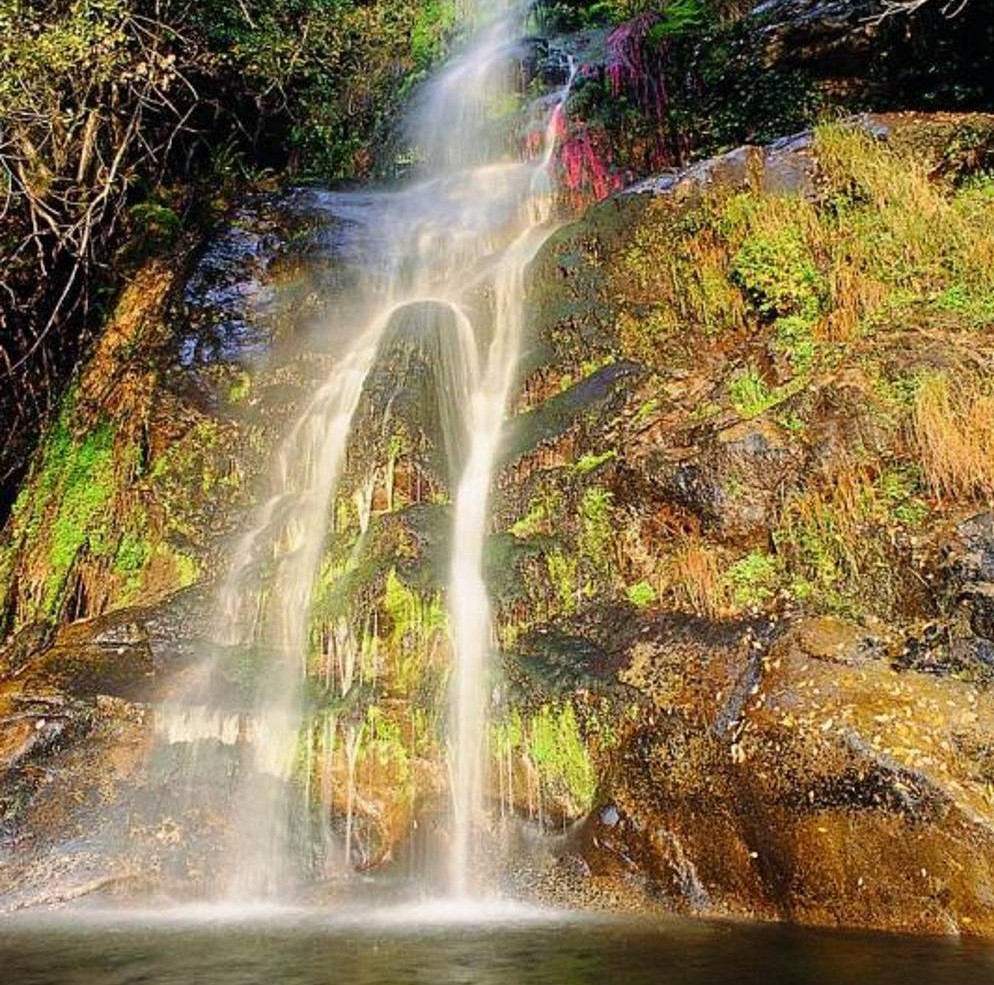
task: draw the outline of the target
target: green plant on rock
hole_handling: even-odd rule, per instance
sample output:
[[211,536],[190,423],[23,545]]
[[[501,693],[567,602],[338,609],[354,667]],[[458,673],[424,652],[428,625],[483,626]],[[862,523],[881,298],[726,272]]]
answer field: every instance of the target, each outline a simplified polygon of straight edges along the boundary
[[409,694],[415,689],[433,655],[433,645],[437,636],[444,632],[447,622],[445,607],[440,595],[436,592],[425,597],[405,585],[398,576],[395,568],[391,568],[387,576],[383,596],[383,606],[391,627],[387,643],[394,662],[396,677],[395,684],[400,693]]
[[816,227],[814,208],[801,198],[761,197],[746,193],[727,205],[725,216],[732,238],[743,237],[731,261],[730,276],[746,293],[760,314],[769,318],[800,316],[810,319],[819,314],[828,291],[826,282],[819,270],[809,243],[812,227]]
[[651,584],[647,581],[643,580],[627,588],[626,593],[627,600],[638,609],[643,609],[649,607],[657,601],[657,593]]
[[637,410],[632,420],[632,424],[638,424],[644,421],[653,415],[658,409],[660,405],[658,398],[652,398],[642,403]]
[[119,541],[113,564],[113,572],[124,582],[119,601],[123,604],[131,600],[140,588],[142,577],[153,553],[152,545],[142,536],[126,531]]
[[760,607],[775,597],[781,578],[781,569],[777,558],[763,551],[754,550],[731,566],[726,573],[725,579],[729,587],[733,604],[739,608]]
[[994,235],[990,234],[994,203],[983,187],[990,182],[966,183],[955,189],[935,179],[925,158],[878,140],[861,128],[839,124],[817,127],[814,146],[827,184],[819,221],[821,247],[831,259],[834,335],[848,336],[872,328],[913,324],[921,316],[938,310],[968,327],[990,323],[994,293]]
[[448,39],[455,27],[459,12],[459,4],[454,0],[429,0],[419,8],[410,31],[411,55],[419,69],[424,70],[440,59],[445,51]]
[[528,503],[524,514],[509,527],[509,533],[520,539],[525,539],[542,534],[551,534],[553,521],[560,515],[563,507],[563,493],[550,481],[544,479]]
[[79,439],[69,430],[68,421],[76,402],[70,398],[44,445],[39,471],[29,482],[15,511],[15,529],[19,530],[23,547],[34,556],[44,558],[44,581],[34,618],[56,619],[59,614],[68,577],[79,556],[85,551],[93,556],[100,556],[111,551],[110,519],[104,509],[115,492],[114,430],[108,422],[99,423]]
[[749,367],[731,380],[728,385],[729,398],[735,411],[743,418],[755,417],[774,405],[779,399],[776,391],[770,389],[755,367]]
[[610,449],[600,454],[589,453],[584,455],[573,464],[572,468],[575,473],[581,475],[585,475],[595,470],[607,462],[617,458],[617,451],[614,449]]
[[620,260],[612,263],[609,272],[612,292],[623,306],[617,323],[623,353],[650,365],[657,365],[662,357],[663,342],[684,338],[689,331],[696,330],[709,338],[744,328],[746,309],[741,290],[729,280],[729,249],[724,237],[712,227],[710,208],[703,206],[706,221],[690,224],[690,217],[677,218],[662,205],[649,207]]
[[919,470],[912,464],[896,464],[878,469],[875,463],[844,460],[809,488],[787,499],[774,540],[790,578],[792,594],[818,609],[853,616],[868,612],[881,613],[888,611],[902,591],[902,581],[909,573],[909,559],[902,554],[900,533],[914,530],[927,516],[927,506],[921,495]]
[[559,706],[545,705],[528,721],[528,752],[538,771],[545,791],[567,794],[576,813],[581,813],[589,808],[596,792],[597,777],[578,725],[573,705],[568,701]]
[[814,336],[814,320],[798,314],[779,318],[775,324],[774,350],[788,356],[795,372],[804,373],[811,369],[816,356],[817,346]]
[[579,572],[579,566],[577,558],[573,555],[567,556],[561,549],[557,548],[548,553],[545,558],[550,582],[560,610],[565,615],[571,615],[576,611],[577,603]]
[[916,464],[892,465],[882,473],[877,483],[882,502],[888,514],[902,526],[909,528],[919,527],[928,516],[929,508],[922,496],[924,481],[921,468]]
[[611,546],[614,539],[614,531],[612,521],[613,499],[611,492],[599,486],[591,486],[584,492],[579,508],[581,527],[578,544],[584,562],[595,574],[603,576],[609,575],[613,564]]
[[547,519],[544,502],[538,501],[530,504],[527,512],[510,526],[509,533],[520,539],[526,539],[544,531]]
[[524,739],[525,731],[521,714],[518,708],[514,708],[503,717],[493,720],[489,724],[489,746],[491,754],[498,764],[523,750],[525,745]]

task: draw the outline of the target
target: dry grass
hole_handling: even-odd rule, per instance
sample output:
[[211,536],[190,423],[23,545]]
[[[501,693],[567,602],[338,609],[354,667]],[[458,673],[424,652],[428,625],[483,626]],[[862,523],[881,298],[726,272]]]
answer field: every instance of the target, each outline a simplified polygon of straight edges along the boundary
[[893,532],[897,523],[892,506],[872,466],[850,459],[834,463],[832,470],[818,476],[810,487],[795,495],[785,504],[774,541],[791,577],[791,588],[796,597],[809,599],[819,608],[832,611],[867,610],[886,610],[899,595],[893,552]]
[[870,270],[865,258],[859,258],[857,249],[853,248],[848,254],[845,262],[836,262],[831,265],[828,276],[830,305],[819,335],[829,342],[844,343],[856,339],[861,333],[862,328],[873,315],[884,307],[890,294],[890,288]]
[[608,267],[608,290],[620,306],[619,329],[624,353],[652,365],[665,358],[664,343],[692,332],[714,337],[743,329],[748,324],[748,306],[740,291],[729,279],[730,250],[723,237],[714,229],[707,226],[688,232],[674,225],[672,210],[661,206],[647,210],[645,221],[639,225],[619,262]]
[[[741,293],[729,281],[728,275],[730,256],[727,244],[711,229],[704,229],[688,239],[683,245],[684,278],[675,285],[685,292],[685,307],[681,314],[685,320],[691,320],[700,326],[709,334],[742,329],[747,323],[747,306]],[[678,291],[677,298],[684,296]]]
[[689,537],[682,540],[664,568],[664,581],[676,609],[708,618],[716,618],[727,608],[727,593],[718,552],[712,547],[696,537]]
[[957,190],[931,176],[926,162],[913,154],[899,150],[854,126],[828,125],[816,131],[816,151],[828,194],[837,208],[822,214],[822,233],[831,262],[832,306],[840,312],[835,334],[850,334],[852,323],[880,308],[888,300],[899,300],[903,294],[923,300],[955,283],[976,296],[994,291],[994,239],[992,202],[989,184]]
[[931,492],[940,499],[990,499],[994,491],[994,395],[979,389],[977,385],[964,382],[952,383],[946,375],[937,375],[923,382],[917,393],[913,414],[913,440]]
[[[625,354],[654,366],[665,360],[674,343],[718,340],[732,335],[754,334],[785,318],[804,320],[804,336],[822,352],[884,330],[900,329],[937,316],[953,327],[974,328],[994,324],[994,182],[982,176],[958,188],[931,175],[929,161],[906,149],[898,149],[855,126],[833,124],[817,129],[814,151],[819,163],[819,183],[814,196],[767,194],[761,191],[712,190],[689,214],[664,200],[648,207],[621,256],[607,263],[608,293],[619,307],[618,329]],[[808,357],[793,362],[802,372],[811,367]]]

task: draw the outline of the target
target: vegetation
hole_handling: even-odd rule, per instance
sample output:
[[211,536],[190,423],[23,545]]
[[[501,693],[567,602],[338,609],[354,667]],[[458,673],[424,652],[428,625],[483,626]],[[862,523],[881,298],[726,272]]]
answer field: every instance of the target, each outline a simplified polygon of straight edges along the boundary
[[[957,122],[922,122],[886,140],[858,125],[827,123],[816,128],[811,149],[818,171],[805,189],[770,191],[759,171],[675,196],[618,200],[612,209],[594,210],[575,236],[562,236],[558,250],[572,264],[575,295],[594,291],[614,317],[608,330],[620,355],[653,369],[663,383],[634,393],[627,433],[611,437],[619,472],[633,466],[626,450],[658,416],[660,391],[667,394],[665,425],[684,469],[662,463],[667,494],[661,520],[651,519],[625,488],[613,486],[612,519],[617,564],[628,586],[647,582],[664,607],[716,619],[787,605],[815,611],[888,617],[923,606],[920,547],[945,511],[989,503],[994,495],[989,327],[994,319],[994,215],[989,122],[966,116]],[[578,599],[583,602],[583,552],[578,552]],[[734,456],[759,455],[754,464]]]
[[39,421],[44,420],[91,331],[97,327],[109,293],[136,252],[168,246],[199,211],[190,206],[275,168],[326,180],[364,175],[378,164],[375,148],[386,146],[398,102],[441,51],[455,23],[455,0],[358,3],[321,0],[212,0],[195,4],[173,0],[0,0],[0,198],[3,224],[0,242],[0,410],[8,424],[0,454],[0,487],[19,470]]
[[592,805],[597,785],[597,777],[588,747],[572,702],[567,700],[560,703],[545,703],[529,714],[514,710],[505,718],[492,723],[490,730],[490,749],[495,761],[493,772],[501,777],[506,762],[522,758],[531,766],[525,776],[536,775],[537,789],[528,791],[528,797],[539,801],[547,811],[557,802],[564,817],[579,817]]
[[980,498],[989,500],[994,494],[994,395],[983,382],[962,380],[955,384],[945,375],[937,375],[923,381],[918,391],[913,410],[913,432],[916,449],[925,474],[929,489],[934,496],[952,502]]

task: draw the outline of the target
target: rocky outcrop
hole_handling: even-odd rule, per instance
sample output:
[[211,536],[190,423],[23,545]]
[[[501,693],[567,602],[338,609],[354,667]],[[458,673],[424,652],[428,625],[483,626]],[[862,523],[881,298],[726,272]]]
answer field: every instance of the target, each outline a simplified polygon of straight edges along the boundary
[[990,89],[987,55],[991,39],[989,17],[982,4],[965,3],[953,8],[938,2],[902,6],[877,0],[765,0],[748,15],[762,41],[762,58],[768,66],[802,66],[815,78],[832,87],[837,97],[844,93],[870,107],[943,105],[964,107],[989,105]]
[[[610,805],[588,818],[559,867],[576,871],[575,858],[582,859],[586,880],[564,879],[575,898],[597,898],[626,885],[663,905],[686,912],[938,933],[990,934],[994,842],[989,791],[988,735],[994,710],[990,693],[965,683],[892,668],[884,643],[860,626],[831,617],[800,620],[771,640],[747,633],[723,643],[690,626],[679,636],[645,634],[622,677],[652,699],[652,709],[622,742],[609,778]],[[553,877],[543,891],[568,897]]]
[[[539,703],[571,696],[599,779],[594,810],[576,824],[558,863],[531,884],[542,898],[610,908],[660,906],[685,912],[936,933],[990,934],[994,849],[987,740],[993,708],[988,670],[989,485],[942,494],[924,433],[931,387],[982,388],[969,365],[988,358],[986,309],[968,329],[923,298],[841,331],[838,307],[858,283],[838,287],[846,262],[816,230],[841,195],[873,196],[863,166],[904,171],[920,189],[954,202],[965,172],[958,157],[963,132],[991,133],[990,117],[897,115],[866,118],[851,130],[823,130],[764,148],[749,148],[643,183],[591,211],[550,243],[533,270],[537,343],[523,390],[534,404],[602,363],[625,359],[641,365],[605,420],[577,415],[536,453],[513,462],[515,481],[502,486],[500,514],[521,543],[535,546],[521,570],[532,604],[504,610],[508,665],[521,700]],[[605,596],[627,605],[624,631],[603,610]],[[602,503],[611,533],[598,541],[595,503]],[[883,202],[895,209],[902,192],[888,180]],[[917,381],[899,398],[884,380]],[[950,409],[949,447],[956,442],[956,413]]]
[[[990,182],[982,173],[994,123],[986,116],[888,114],[739,151],[635,186],[557,232],[532,266],[529,341],[502,453],[486,570],[496,617],[501,672],[492,694],[491,767],[494,815],[525,830],[503,878],[516,890],[572,903],[926,932],[994,934],[991,611],[994,547],[987,368],[991,361]],[[22,906],[97,892],[144,893],[205,884],[221,862],[225,832],[210,808],[230,780],[234,741],[228,724],[169,718],[170,697],[188,685],[222,544],[244,517],[275,433],[332,357],[296,353],[318,292],[332,297],[351,275],[335,258],[347,232],[320,219],[320,195],[285,202],[298,225],[292,250],[274,228],[242,221],[226,241],[245,282],[205,263],[186,292],[163,282],[144,336],[123,316],[81,380],[58,443],[41,455],[6,544],[10,625],[0,690],[4,906]],[[424,310],[396,325],[361,398],[328,552],[312,610],[316,665],[335,700],[312,705],[307,731],[311,785],[328,787],[320,837],[339,837],[350,824],[353,868],[405,869],[433,837],[445,784],[441,713],[449,648],[443,604],[451,474],[460,449],[445,447],[434,368],[445,339],[445,312]],[[73,459],[83,452],[105,466],[109,492],[87,511],[73,551],[50,555],[78,485]],[[199,774],[201,812],[182,800],[183,733],[213,728],[216,774]],[[211,668],[232,696],[252,685],[253,663],[221,650]],[[124,535],[142,530],[156,538],[129,565]],[[287,301],[292,318],[271,321],[270,291]],[[191,571],[161,559],[180,549],[197,560]],[[174,322],[168,297],[190,308]],[[121,432],[98,432],[112,411]],[[321,857],[321,878],[343,874]]]

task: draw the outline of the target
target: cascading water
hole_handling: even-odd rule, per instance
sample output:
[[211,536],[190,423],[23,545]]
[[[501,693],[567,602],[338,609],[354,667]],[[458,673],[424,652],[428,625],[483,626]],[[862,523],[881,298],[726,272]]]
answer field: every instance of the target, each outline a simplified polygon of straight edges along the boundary
[[[544,102],[544,141],[538,158],[522,161],[493,114],[514,93],[513,55],[522,12],[482,9],[476,16],[484,24],[464,51],[428,87],[411,127],[412,143],[424,153],[424,177],[398,193],[327,193],[321,200],[326,211],[352,228],[352,247],[364,272],[349,304],[350,319],[365,326],[356,334],[343,319],[327,329],[338,350],[335,367],[301,414],[275,458],[269,498],[258,511],[254,528],[238,543],[220,598],[216,631],[219,648],[252,654],[262,667],[253,703],[243,710],[237,734],[241,756],[226,895],[240,899],[280,896],[293,884],[294,864],[290,819],[294,811],[292,779],[307,726],[304,693],[309,670],[309,618],[336,497],[363,388],[396,324],[421,318],[440,334],[435,373],[440,424],[455,493],[447,601],[452,644],[448,757],[451,805],[446,894],[462,898],[482,890],[474,878],[473,838],[486,831],[485,763],[487,678],[492,632],[490,607],[482,571],[490,488],[522,336],[525,269],[551,230],[552,185],[549,176],[557,125],[569,83]],[[352,851],[354,774],[363,725],[350,724],[338,742],[336,722],[325,718],[319,741],[326,760],[340,750],[347,764],[347,820],[342,851],[347,866]],[[219,740],[230,745],[234,736],[231,716],[196,707],[179,717],[199,734],[217,722]],[[329,768],[312,784],[312,743],[307,736],[304,796],[328,797],[335,780]],[[342,659],[340,690],[344,698],[353,684],[355,652]],[[166,732],[181,733],[174,707]]]

